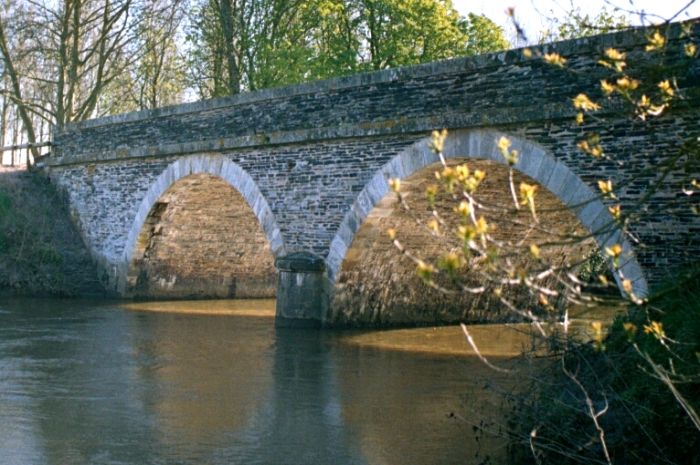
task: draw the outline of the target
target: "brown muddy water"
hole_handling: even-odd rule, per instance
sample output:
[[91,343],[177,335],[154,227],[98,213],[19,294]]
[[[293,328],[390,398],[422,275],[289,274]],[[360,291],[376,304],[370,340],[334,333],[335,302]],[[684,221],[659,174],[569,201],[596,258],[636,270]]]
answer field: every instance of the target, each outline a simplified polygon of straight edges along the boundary
[[472,425],[488,421],[496,432],[503,417],[500,393],[516,388],[528,375],[527,362],[513,360],[531,341],[524,326],[486,325],[470,329],[481,350],[493,363],[518,370],[515,375],[503,375],[488,368],[474,356],[459,327],[428,328],[363,332],[274,329],[274,300],[120,303],[26,299],[0,300],[0,465],[163,464],[399,464],[404,465],[506,463],[503,438],[474,433]]

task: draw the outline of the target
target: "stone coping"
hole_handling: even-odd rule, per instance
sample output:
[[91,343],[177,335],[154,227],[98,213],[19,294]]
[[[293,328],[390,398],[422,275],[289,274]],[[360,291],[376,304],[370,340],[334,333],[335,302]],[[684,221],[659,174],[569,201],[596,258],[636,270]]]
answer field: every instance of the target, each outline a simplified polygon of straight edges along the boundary
[[275,265],[279,271],[296,272],[321,272],[325,270],[325,263],[324,259],[316,256],[308,252],[295,252],[282,257],[277,257],[275,261]]

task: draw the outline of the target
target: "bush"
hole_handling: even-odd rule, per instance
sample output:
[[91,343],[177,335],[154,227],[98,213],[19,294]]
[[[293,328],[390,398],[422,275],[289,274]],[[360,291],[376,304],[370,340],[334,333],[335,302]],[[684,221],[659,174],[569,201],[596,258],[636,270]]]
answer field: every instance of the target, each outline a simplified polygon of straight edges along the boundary
[[[700,408],[700,266],[685,273],[678,282],[659,293],[659,297],[644,306],[634,307],[625,315],[615,321],[600,350],[593,344],[577,344],[568,340],[568,351],[553,358],[551,363],[525,393],[511,399],[513,406],[509,424],[514,434],[511,448],[513,463],[569,464],[586,463],[606,463],[603,439],[612,464],[700,464],[700,433],[690,416]],[[603,433],[602,439],[590,412],[600,413],[597,420]]]

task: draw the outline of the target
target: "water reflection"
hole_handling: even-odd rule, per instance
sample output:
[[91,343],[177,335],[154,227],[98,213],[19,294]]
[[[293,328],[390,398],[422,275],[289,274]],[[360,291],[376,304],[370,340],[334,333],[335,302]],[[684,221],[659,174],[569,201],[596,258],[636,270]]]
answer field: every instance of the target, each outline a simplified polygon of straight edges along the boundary
[[152,386],[152,404],[161,443],[166,451],[176,457],[203,457],[225,444],[230,432],[244,428],[265,400],[264,393],[270,390],[272,384],[271,359],[263,355],[270,351],[273,342],[268,327],[246,319],[232,322],[225,319],[214,323],[207,317],[174,315],[158,315],[157,324],[150,331],[152,338],[144,349],[149,358],[158,361],[157,369],[144,371],[139,383]]
[[[469,424],[450,417],[450,412],[463,416],[471,403],[487,403],[496,399],[482,384],[500,381],[478,361],[462,356],[386,350],[381,345],[363,343],[363,334],[274,329],[273,312],[262,311],[269,302],[256,309],[241,309],[242,316],[215,316],[126,310],[119,305],[85,302],[17,300],[0,303],[0,451],[0,464],[288,464],[444,464],[472,462],[476,454],[498,453],[498,442],[476,443]],[[410,335],[410,340],[436,342],[429,329]],[[387,345],[400,345],[405,333]],[[166,311],[169,304],[158,304]]]
[[362,464],[369,463],[359,454],[351,432],[343,422],[341,400],[338,395],[338,381],[335,375],[334,357],[329,351],[326,337],[317,331],[278,329],[275,334],[274,363],[272,370],[274,382],[267,396],[264,408],[257,411],[253,420],[247,428],[233,435],[233,443],[247,440],[249,447],[241,463],[315,463]]

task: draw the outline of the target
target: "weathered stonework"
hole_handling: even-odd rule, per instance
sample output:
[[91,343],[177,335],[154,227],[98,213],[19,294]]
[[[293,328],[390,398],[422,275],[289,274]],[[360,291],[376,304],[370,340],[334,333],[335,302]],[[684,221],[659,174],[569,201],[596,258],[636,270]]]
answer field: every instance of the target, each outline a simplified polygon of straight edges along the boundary
[[[397,200],[393,192],[387,193],[374,207],[362,223],[343,259],[341,269],[336,279],[335,291],[326,320],[335,325],[366,325],[381,326],[403,324],[429,324],[464,321],[476,322],[513,320],[519,317],[494,297],[491,285],[482,293],[444,293],[426,286],[416,274],[414,263],[398,252],[386,232],[390,228],[395,229],[401,245],[413,255],[433,264],[449,250],[461,249],[461,244],[455,233],[460,220],[451,210],[459,203],[442,190],[434,206],[444,222],[435,234],[426,224],[433,216],[424,192],[426,187],[435,183],[434,173],[442,169],[441,163],[435,163],[403,179],[400,192],[411,209],[406,209]],[[570,209],[548,190],[540,189],[537,193],[538,218],[543,227],[530,229],[520,226],[531,222],[530,211],[524,208],[515,213],[509,187],[508,168],[492,161],[458,159],[448,159],[448,165],[453,166],[466,162],[470,170],[481,170],[488,174],[478,188],[478,200],[490,208],[480,213],[492,228],[490,235],[497,241],[523,242],[523,253],[510,259],[513,264],[523,269],[535,269],[536,264],[527,250],[530,244],[540,244],[541,256],[548,262],[574,268],[595,251],[595,240],[586,239],[587,232]],[[526,289],[519,287],[506,287],[501,292],[511,302],[516,302],[523,308],[536,302]],[[483,270],[472,271],[465,265],[459,272],[461,282],[473,288],[484,286]],[[516,187],[522,181],[533,183],[531,178],[516,173],[514,180]],[[439,283],[448,289],[456,289],[447,278]],[[546,285],[564,292],[552,278]]]
[[144,298],[196,298],[200,297],[239,298],[267,298],[276,296],[277,277],[272,254],[266,238],[254,214],[241,195],[223,179],[207,174],[195,174],[184,178],[172,185],[154,205],[138,237],[127,278],[126,295]]
[[[437,161],[428,147],[428,132],[446,126],[450,131],[445,156],[503,162],[495,144],[501,135],[509,137],[522,155],[516,169],[545,187],[572,211],[601,247],[622,241],[625,250],[622,270],[640,296],[673,269],[700,256],[700,221],[681,200],[682,183],[688,173],[673,169],[664,176],[665,189],[646,201],[650,214],[636,223],[633,232],[643,245],[634,247],[622,238],[595,187],[598,179],[612,179],[624,211],[636,211],[644,189],[662,176],[657,164],[679,150],[683,141],[700,136],[700,59],[686,65],[675,41],[680,28],[671,27],[670,50],[663,56],[667,64],[678,68],[678,91],[684,96],[669,113],[642,126],[623,111],[607,110],[605,128],[592,121],[581,128],[575,124],[569,99],[582,91],[601,100],[598,80],[604,73],[596,63],[604,48],[614,46],[628,53],[631,74],[643,73],[645,29],[558,43],[534,49],[532,57],[519,50],[384,71],[88,121],[55,130],[53,155],[48,162],[52,180],[68,194],[73,216],[114,292],[126,295],[129,269],[136,257],[138,241],[151,212],[169,188],[187,176],[207,174],[222,179],[239,192],[257,220],[275,258],[294,252],[308,252],[324,259],[327,284],[332,291],[353,240],[373,208],[386,196],[388,177],[406,178]],[[575,144],[586,131],[600,132],[605,149],[624,164],[583,156]],[[544,64],[538,54],[554,50],[568,58],[568,66],[583,73],[567,73]],[[691,175],[700,173],[697,163],[687,167]],[[700,27],[695,23],[693,35],[696,41]]]
[[328,281],[325,272],[325,263],[323,259],[307,252],[297,252],[276,259],[275,265],[279,271],[279,281],[276,314],[276,325],[283,327],[318,327],[327,311],[329,299]]

